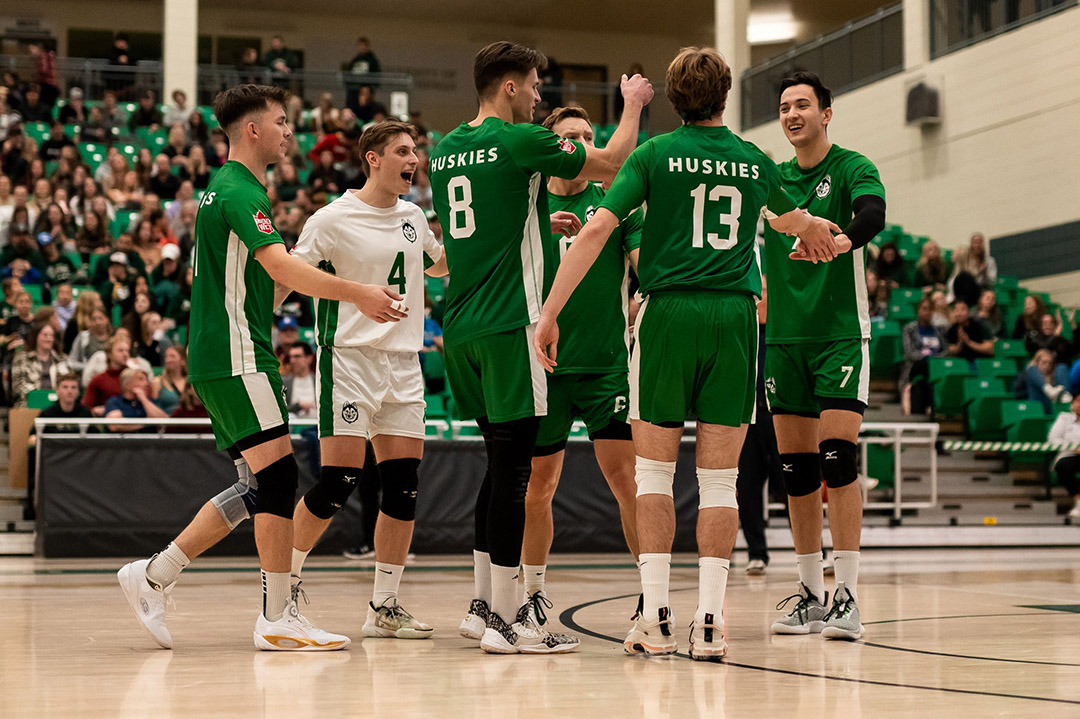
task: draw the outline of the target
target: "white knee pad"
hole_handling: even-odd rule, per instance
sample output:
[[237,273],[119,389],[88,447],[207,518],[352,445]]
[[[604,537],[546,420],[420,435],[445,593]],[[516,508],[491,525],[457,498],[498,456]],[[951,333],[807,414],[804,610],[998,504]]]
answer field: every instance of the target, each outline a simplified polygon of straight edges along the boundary
[[719,469],[708,469],[697,466],[697,474],[699,485],[699,509],[720,507],[737,509],[736,483],[738,472],[737,468]]
[[676,461],[666,462],[636,456],[635,478],[637,489],[636,496],[651,494],[657,494],[673,497],[673,484],[676,465]]

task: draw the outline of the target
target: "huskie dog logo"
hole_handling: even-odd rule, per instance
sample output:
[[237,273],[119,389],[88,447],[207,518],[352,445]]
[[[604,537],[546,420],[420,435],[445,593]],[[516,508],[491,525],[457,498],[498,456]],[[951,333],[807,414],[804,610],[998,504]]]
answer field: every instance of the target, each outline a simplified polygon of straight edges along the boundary
[[828,196],[831,190],[831,175],[826,175],[817,186],[815,192],[816,196],[820,199],[823,199]]
[[358,411],[356,407],[353,403],[345,403],[342,409],[342,417],[344,421],[350,424],[355,422],[358,418]]
[[417,233],[414,226],[407,220],[403,221],[402,229],[405,239],[411,243],[416,241],[417,237]]

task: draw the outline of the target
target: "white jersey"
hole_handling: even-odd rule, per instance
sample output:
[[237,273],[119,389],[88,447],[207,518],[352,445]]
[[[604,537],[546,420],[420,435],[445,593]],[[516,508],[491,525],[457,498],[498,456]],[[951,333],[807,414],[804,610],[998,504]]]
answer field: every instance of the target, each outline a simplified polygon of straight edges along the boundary
[[365,284],[385,285],[405,298],[409,316],[398,322],[378,323],[366,317],[351,303],[316,299],[316,342],[323,347],[369,347],[392,352],[420,352],[423,340],[425,269],[442,258],[443,249],[430,230],[422,208],[401,199],[392,208],[377,208],[366,204],[349,191],[318,211],[307,221],[292,254],[304,262],[342,278]]

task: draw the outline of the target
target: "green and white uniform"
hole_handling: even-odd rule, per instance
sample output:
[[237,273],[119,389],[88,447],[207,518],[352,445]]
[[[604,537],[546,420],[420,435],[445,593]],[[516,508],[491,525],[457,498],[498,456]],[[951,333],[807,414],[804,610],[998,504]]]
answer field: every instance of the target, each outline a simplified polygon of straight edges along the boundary
[[287,424],[287,414],[277,362],[270,339],[273,316],[274,282],[254,257],[255,249],[282,241],[271,220],[271,206],[264,186],[244,164],[229,160],[213,178],[201,202],[196,219],[188,375],[210,416],[219,449],[225,449],[252,435]]
[[554,245],[549,241],[550,225],[545,175],[571,179],[578,175],[585,162],[585,147],[533,124],[510,124],[490,117],[475,127],[463,124],[445,136],[431,156],[430,167],[434,206],[442,228],[450,275],[444,320],[444,338],[448,381],[461,417],[502,422],[546,414],[546,381],[531,341],[552,276]]
[[398,322],[378,323],[363,315],[353,304],[321,299],[316,302],[316,337],[319,348],[316,375],[319,437],[388,435],[424,438],[424,384],[418,356],[423,340],[424,270],[442,258],[443,250],[429,228],[421,208],[402,199],[392,208],[375,208],[348,192],[314,214],[307,222],[292,253],[294,257],[344,279],[365,284],[386,285],[404,297],[410,316]]
[[[773,412],[818,416],[822,399],[864,404],[868,403],[870,322],[865,277],[865,255],[862,247],[826,263],[793,262],[786,259],[793,242],[766,226],[765,258],[770,277],[769,292],[770,311],[766,329],[766,395]],[[853,218],[852,204],[855,198],[866,195],[886,198],[877,168],[862,154],[833,145],[820,164],[803,170],[794,158],[778,166],[784,189],[803,208],[844,228]]]
[[758,148],[733,134],[728,128],[685,125],[670,133],[652,138],[630,155],[601,205],[622,219],[644,202],[647,208],[639,256],[640,291],[648,297],[636,320],[637,341],[631,361],[630,417],[655,424],[681,423],[691,415],[706,423],[735,426],[752,421],[755,404],[757,326],[755,298],[761,294],[761,279],[754,248],[757,218],[761,212],[779,216],[796,207],[780,186],[776,166]]
[[[574,419],[580,417],[585,421],[590,437],[613,422],[625,423],[627,419],[629,391],[628,376],[629,342],[628,313],[629,253],[640,246],[644,212],[635,210],[615,231],[559,315],[560,336],[558,362],[553,374],[548,375],[548,413],[541,422],[537,443],[538,448],[560,445],[568,438]],[[581,192],[567,197],[548,192],[549,212],[565,211],[573,213],[586,225],[605,196],[604,189],[591,183]],[[550,236],[558,248],[553,271],[575,238],[554,233]]]

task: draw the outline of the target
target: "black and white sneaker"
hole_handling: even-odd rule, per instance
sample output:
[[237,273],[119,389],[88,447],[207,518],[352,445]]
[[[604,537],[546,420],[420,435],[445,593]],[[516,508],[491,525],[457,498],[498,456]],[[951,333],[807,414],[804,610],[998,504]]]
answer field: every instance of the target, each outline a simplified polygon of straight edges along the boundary
[[518,610],[513,625],[507,623],[493,611],[489,612],[486,628],[480,646],[487,653],[506,654],[518,653],[533,654],[546,654],[574,652],[579,646],[579,639],[570,635],[550,632],[542,627],[546,620],[543,606],[550,608],[552,604],[538,591]]
[[728,647],[725,639],[724,622],[721,616],[719,623],[715,619],[715,615],[707,612],[702,623],[695,621],[691,624],[690,641],[690,655],[692,659],[700,661],[721,661],[726,655]]
[[673,617],[669,608],[663,606],[658,610],[657,618],[651,621],[645,618],[639,604],[639,610],[632,619],[633,624],[624,641],[624,651],[629,654],[644,653],[650,655],[664,655],[676,653],[678,647],[677,642],[672,632],[673,622]]
[[488,618],[491,613],[487,602],[481,599],[473,599],[467,614],[460,624],[459,629],[460,635],[468,639],[479,640],[484,636]]

